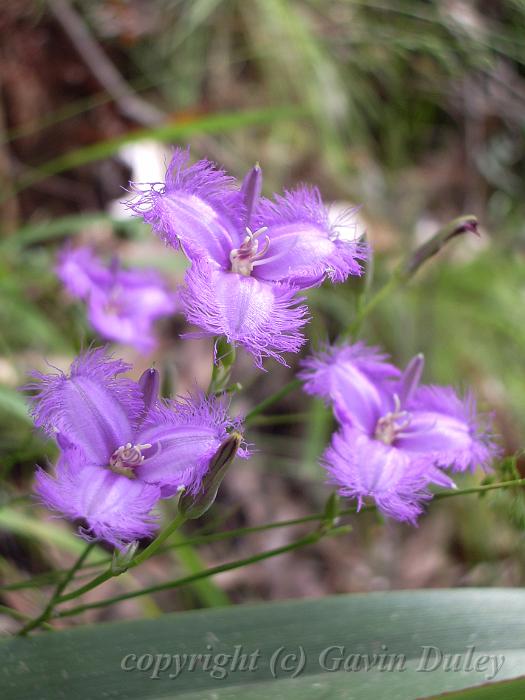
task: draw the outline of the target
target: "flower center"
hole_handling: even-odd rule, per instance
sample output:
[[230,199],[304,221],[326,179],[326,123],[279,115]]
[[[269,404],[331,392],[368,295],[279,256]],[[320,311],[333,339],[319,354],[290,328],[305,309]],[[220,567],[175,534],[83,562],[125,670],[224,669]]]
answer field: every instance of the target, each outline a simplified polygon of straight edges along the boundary
[[254,267],[257,263],[266,253],[270,245],[270,239],[266,235],[264,245],[259,252],[259,241],[256,239],[267,230],[267,227],[263,227],[254,232],[247,228],[247,234],[243,242],[239,248],[233,249],[230,253],[231,270],[236,273],[246,276],[250,276]]
[[405,410],[401,410],[400,398],[395,393],[394,398],[394,411],[388,413],[377,421],[376,427],[374,435],[375,439],[380,441],[387,445],[391,445],[399,435],[410,423],[411,418],[409,413]]
[[114,472],[128,477],[132,479],[135,478],[134,469],[142,464],[145,458],[141,451],[152,447],[150,443],[133,445],[132,443],[128,443],[117,448],[112,455],[109,462],[109,469]]

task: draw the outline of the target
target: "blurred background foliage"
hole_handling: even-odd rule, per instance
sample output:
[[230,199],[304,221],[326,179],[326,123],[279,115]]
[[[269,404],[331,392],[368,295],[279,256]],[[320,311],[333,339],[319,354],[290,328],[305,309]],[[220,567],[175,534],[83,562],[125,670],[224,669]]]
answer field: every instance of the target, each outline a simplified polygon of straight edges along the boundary
[[[210,156],[238,176],[257,160],[264,168],[266,194],[302,180],[318,184],[326,200],[346,206],[361,204],[358,223],[375,249],[374,263],[365,279],[310,292],[314,318],[308,330],[313,343],[333,338],[352,321],[359,293],[385,283],[395,263],[454,216],[471,213],[479,217],[482,239],[459,239],[422,269],[409,286],[388,298],[364,324],[363,338],[384,345],[400,363],[421,350],[427,357],[426,380],[473,386],[482,406],[494,410],[507,455],[520,451],[525,423],[525,235],[525,2],[519,0],[368,1],[364,0],[16,0],[0,7],[0,456],[0,574],[7,585],[66,566],[79,545],[70,526],[52,519],[28,500],[35,465],[54,458],[50,447],[34,432],[18,387],[26,381],[28,370],[47,362],[65,368],[75,352],[97,339],[87,324],[84,309],[67,298],[52,271],[57,250],[70,237],[93,244],[106,255],[119,253],[129,265],[157,266],[176,285],[185,263],[156,242],[148,229],[126,216],[118,205],[130,178],[158,170],[173,143],[191,143],[193,157]],[[165,609],[257,599],[388,588],[453,585],[522,585],[525,581],[523,542],[525,508],[520,491],[436,502],[416,530],[366,515],[355,520],[353,534],[292,555],[294,575],[282,559],[140,604],[144,616]],[[247,436],[260,450],[248,465],[236,465],[204,527],[233,527],[304,515],[321,508],[327,493],[317,461],[333,427],[327,410],[296,392],[260,420]],[[154,362],[164,372],[166,389],[182,391],[196,378],[205,385],[210,371],[210,343],[180,342],[183,320],[178,317],[159,325],[160,348],[148,359],[117,347],[139,370]],[[174,551],[135,574],[141,582],[162,579],[169,568],[190,571],[285,542],[293,533],[280,530],[244,541]],[[242,356],[237,374],[246,389],[233,406],[243,412],[286,382],[292,371],[268,364],[269,374],[257,373]],[[33,614],[45,597],[45,591],[31,588],[0,591],[2,601]],[[505,463],[495,478],[520,470],[520,460]],[[137,603],[125,603],[110,615],[136,614]]]

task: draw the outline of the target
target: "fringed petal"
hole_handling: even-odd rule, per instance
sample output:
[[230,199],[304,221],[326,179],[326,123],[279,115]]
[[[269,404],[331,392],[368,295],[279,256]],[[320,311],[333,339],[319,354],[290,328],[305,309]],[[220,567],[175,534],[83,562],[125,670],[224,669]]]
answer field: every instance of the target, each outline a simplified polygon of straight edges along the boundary
[[296,290],[284,285],[271,285],[250,277],[218,271],[203,265],[193,265],[186,275],[186,285],[181,291],[181,300],[188,322],[204,329],[202,333],[192,335],[225,335],[229,343],[241,345],[253,355],[257,366],[261,369],[263,358],[271,357],[286,365],[282,352],[298,352],[306,340],[299,332],[307,321],[307,309],[296,296]]
[[488,469],[492,460],[501,453],[491,431],[491,417],[478,414],[474,395],[469,391],[463,399],[451,387],[423,386],[416,391],[412,401],[407,407],[410,413],[410,421],[407,427],[395,442],[400,448],[408,452],[421,454],[428,462],[440,467],[448,467],[455,471],[473,470],[478,466]]
[[317,188],[304,186],[292,191],[287,191],[284,196],[275,195],[273,201],[265,199],[260,202],[254,216],[255,228],[267,227],[266,234],[270,242],[267,254],[256,263],[253,274],[260,279],[268,281],[284,281],[301,289],[305,289],[320,284],[327,278],[335,283],[344,281],[349,275],[361,275],[363,270],[361,263],[369,257],[368,247],[359,241],[339,239],[337,227],[330,223],[327,209]]
[[373,347],[367,347],[362,341],[352,345],[339,347],[327,347],[302,362],[299,377],[305,382],[304,389],[307,393],[322,397],[334,405],[334,411],[339,421],[359,428],[368,434],[372,434],[378,419],[389,409],[392,383],[400,376],[400,370],[388,362],[388,356]]
[[165,184],[152,184],[146,191],[140,184],[134,183],[133,188],[138,194],[128,205],[134,213],[142,217],[166,243],[176,248],[181,245],[190,259],[208,259],[225,268],[229,265],[230,251],[239,245],[244,235],[244,207],[238,190],[233,190],[237,182],[209,160],[202,160],[188,167],[189,149],[177,149],[168,168]]
[[54,477],[39,469],[36,475],[36,491],[42,502],[49,508],[72,520],[83,520],[88,525],[79,530],[84,537],[104,540],[119,548],[134,540],[152,536],[156,528],[156,518],[150,513],[160,497],[160,491],[158,487],[122,476],[96,466],[84,465],[65,465]]
[[59,252],[56,273],[70,294],[76,298],[87,299],[94,289],[108,289],[111,285],[112,273],[93,252],[91,248],[84,246],[75,249],[68,245]]
[[441,476],[438,470],[430,471],[410,460],[409,456],[404,452],[370,439],[360,431],[344,426],[340,432],[334,435],[330,447],[326,450],[322,462],[330,477],[330,483],[336,485],[340,494],[357,500],[359,510],[363,505],[365,499],[370,498],[384,515],[414,524],[422,511],[424,502],[432,498],[427,486],[435,479],[441,483]]
[[59,371],[55,374],[31,373],[37,381],[28,385],[27,389],[35,390],[36,394],[31,398],[33,415],[36,425],[42,428],[49,434],[63,433],[68,442],[81,448],[89,463],[105,465],[116,448],[132,439],[134,423],[140,418],[143,408],[142,393],[137,383],[118,376],[130,370],[130,366],[121,360],[113,359],[103,347],[83,353],[72,363],[69,375]]
[[[138,440],[141,444],[149,444],[153,446],[144,452],[145,459],[143,463],[136,471],[137,476],[145,482],[156,484],[162,489],[163,496],[170,496],[180,487],[194,494],[200,490],[203,478],[209,469],[210,461],[232,428],[239,430],[241,426],[240,420],[231,420],[228,415],[228,406],[221,400],[199,393],[193,396],[165,403],[151,413],[147,423],[141,431]],[[246,448],[239,449],[239,456],[243,457],[247,455]]]

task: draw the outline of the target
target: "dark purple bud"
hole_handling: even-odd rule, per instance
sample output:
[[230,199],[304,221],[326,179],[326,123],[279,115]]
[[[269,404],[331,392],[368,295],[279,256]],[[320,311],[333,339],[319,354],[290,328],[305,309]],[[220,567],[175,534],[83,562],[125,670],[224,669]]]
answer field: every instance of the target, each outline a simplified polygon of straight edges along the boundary
[[159,397],[160,377],[159,373],[155,368],[150,368],[142,374],[138,382],[143,394],[144,408],[145,414],[146,416],[155,405]]
[[241,192],[246,209],[246,225],[249,226],[252,215],[260,196],[262,187],[262,170],[257,162],[254,167],[248,172],[244,178],[241,189]]

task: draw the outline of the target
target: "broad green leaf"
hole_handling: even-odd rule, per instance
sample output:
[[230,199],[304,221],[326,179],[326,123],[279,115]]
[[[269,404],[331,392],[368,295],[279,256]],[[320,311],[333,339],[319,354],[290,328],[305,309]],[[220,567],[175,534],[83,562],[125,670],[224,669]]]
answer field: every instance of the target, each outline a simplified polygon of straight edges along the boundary
[[[316,600],[273,603],[169,614],[157,619],[86,626],[55,633],[43,633],[32,638],[14,638],[0,643],[4,667],[3,700],[69,697],[94,700],[103,697],[147,700],[170,698],[185,700],[295,700],[412,700],[518,678],[525,668],[525,592],[517,589],[461,589],[342,595]],[[523,698],[524,680],[498,685],[456,696],[463,699],[507,700]],[[460,671],[447,671],[444,665],[445,655],[457,655]],[[176,661],[185,664],[195,655],[202,654],[193,671],[185,667],[177,673]],[[340,659],[347,659],[347,670],[322,670],[337,667]],[[304,658],[304,667],[292,678],[301,663],[289,654]],[[494,658],[502,665],[495,674]],[[246,670],[239,669],[242,654]]]
[[525,696],[525,678],[521,678],[514,680],[487,684],[483,686],[455,692],[444,695],[434,696],[425,700],[522,700]]

